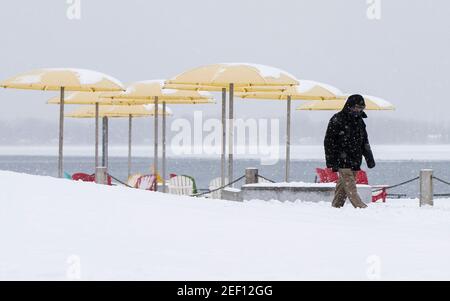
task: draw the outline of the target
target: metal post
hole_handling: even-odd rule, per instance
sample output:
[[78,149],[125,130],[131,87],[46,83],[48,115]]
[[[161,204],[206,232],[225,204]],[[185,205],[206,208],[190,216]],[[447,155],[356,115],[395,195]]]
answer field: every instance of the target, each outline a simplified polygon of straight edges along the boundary
[[[159,101],[158,97],[155,97],[154,106],[155,111],[154,124],[154,162],[153,166],[154,170],[154,174],[157,178],[158,172],[158,99]],[[156,191],[158,190],[157,184],[156,187]]]
[[105,167],[106,167],[106,155],[107,157],[106,150],[106,144],[107,128],[106,130],[107,117],[103,117],[102,120],[102,166]]
[[128,179],[131,175],[131,168],[132,162],[131,163],[132,150],[132,119],[133,117],[130,113],[129,117],[129,121],[128,128],[129,126],[128,133]]
[[63,149],[64,129],[64,98],[65,88],[61,86],[60,91],[60,106],[59,127],[59,143],[58,164],[58,176],[59,178],[63,178]]
[[258,169],[256,168],[247,168],[245,171],[245,184],[254,184],[258,183]]
[[109,166],[109,121],[108,117],[105,117],[105,126],[106,130],[105,147],[105,155],[106,153],[105,160],[105,166],[108,170]]
[[226,150],[226,96],[227,90],[226,88],[222,88],[222,113],[221,117],[222,129],[222,143],[221,148],[222,146],[221,153],[221,187],[222,187],[226,184],[225,181]]
[[421,207],[427,205],[432,206],[434,205],[433,198],[433,170],[429,169],[425,169],[420,171],[420,205]]
[[290,154],[291,134],[291,103],[292,101],[291,96],[287,96],[287,114],[286,135],[286,156],[285,161],[286,159],[285,165],[286,163],[285,172],[285,182],[289,182],[290,168]]
[[95,179],[96,183],[99,184],[106,185],[107,183],[107,177],[108,179],[107,172],[107,168],[105,167],[98,167],[96,168]]
[[163,193],[166,193],[166,103],[167,102],[163,101],[162,108],[162,179],[163,183],[162,187],[163,189]]
[[228,178],[230,182],[234,180],[233,173],[233,153],[234,131],[234,84],[231,83],[229,86],[229,122],[228,135],[229,139],[228,144],[229,148],[228,159]]
[[95,167],[96,169],[99,165],[99,124],[99,103],[96,103],[95,106]]

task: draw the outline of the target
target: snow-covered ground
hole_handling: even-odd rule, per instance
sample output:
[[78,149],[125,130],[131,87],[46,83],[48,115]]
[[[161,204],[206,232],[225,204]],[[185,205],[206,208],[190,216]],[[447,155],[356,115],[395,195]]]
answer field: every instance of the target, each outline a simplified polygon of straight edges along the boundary
[[356,210],[348,206],[340,210],[330,208],[330,204],[305,202],[287,203],[254,201],[242,203],[196,198],[180,197],[116,187],[108,187],[85,183],[0,171],[0,280],[20,279],[61,280],[81,277],[82,280],[267,280],[341,280],[352,279],[363,280],[450,279],[450,200],[436,200],[435,207],[419,208],[417,200],[390,200],[385,204],[371,204],[367,210]]
[[[441,145],[373,145],[373,151],[377,160],[391,161],[402,160],[433,161],[450,161],[450,145],[443,144]],[[55,141],[55,145],[39,146],[0,146],[0,155],[6,155],[43,156],[55,156],[58,151],[57,144]],[[324,149],[322,145],[291,145],[291,158],[295,160],[324,160]],[[63,152],[67,156],[92,156],[94,152],[94,146],[80,146],[66,145]],[[109,145],[109,156],[120,157],[125,157],[128,155],[127,146],[113,145]],[[133,156],[138,156],[147,157],[154,152],[152,146],[139,146],[137,145],[133,147]],[[218,151],[210,150],[207,149],[199,154],[182,153],[183,157],[219,158]],[[169,143],[168,152],[168,156],[175,157],[181,153],[180,149],[174,149]],[[259,156],[252,153],[244,154],[236,153],[234,157],[241,158],[249,158],[253,159]],[[280,160],[284,158],[284,145],[280,145],[278,148]],[[261,157],[268,156],[263,154]]]

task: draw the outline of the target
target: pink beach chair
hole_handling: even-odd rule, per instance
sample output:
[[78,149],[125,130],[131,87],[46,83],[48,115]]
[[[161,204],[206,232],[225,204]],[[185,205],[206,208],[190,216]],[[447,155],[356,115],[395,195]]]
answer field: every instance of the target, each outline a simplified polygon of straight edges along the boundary
[[152,191],[156,191],[157,185],[157,179],[155,175],[146,175],[139,177],[140,178],[136,181],[136,185],[135,188],[145,190]]

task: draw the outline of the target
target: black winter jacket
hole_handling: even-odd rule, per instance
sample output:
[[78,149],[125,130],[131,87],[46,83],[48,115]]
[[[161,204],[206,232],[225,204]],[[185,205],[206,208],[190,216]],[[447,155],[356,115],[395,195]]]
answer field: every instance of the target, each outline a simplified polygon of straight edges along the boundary
[[361,116],[357,117],[353,116],[350,112],[350,108],[355,104],[348,100],[343,109],[332,117],[329,123],[324,142],[326,161],[326,166],[336,171],[340,168],[349,168],[355,171],[359,171],[362,163],[363,155],[369,168],[375,167],[375,162],[369,142],[365,123],[363,119],[368,117],[363,111]]

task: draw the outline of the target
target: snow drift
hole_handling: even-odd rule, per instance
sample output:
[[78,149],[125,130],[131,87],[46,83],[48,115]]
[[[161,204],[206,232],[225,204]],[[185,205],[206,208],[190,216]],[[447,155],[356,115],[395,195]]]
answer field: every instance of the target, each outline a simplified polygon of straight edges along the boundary
[[77,279],[86,280],[368,280],[374,279],[389,280],[450,280],[450,200],[436,200],[435,207],[419,208],[417,200],[390,200],[385,204],[371,204],[367,210],[356,210],[348,206],[340,210],[330,208],[330,203],[287,203],[255,201],[238,203],[207,199],[182,197],[116,187],[108,187],[85,183],[0,171],[0,280],[65,280],[72,277],[75,264]]

